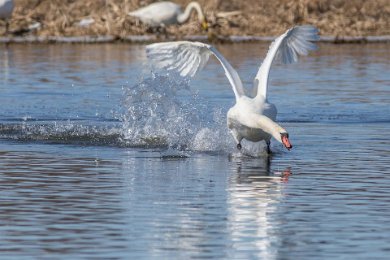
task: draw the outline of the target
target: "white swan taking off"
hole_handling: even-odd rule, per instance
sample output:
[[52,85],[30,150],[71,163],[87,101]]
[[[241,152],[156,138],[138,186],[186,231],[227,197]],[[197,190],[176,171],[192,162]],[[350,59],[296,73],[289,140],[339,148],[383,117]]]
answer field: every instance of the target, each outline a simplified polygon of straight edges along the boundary
[[192,12],[194,9],[197,13],[200,24],[205,31],[208,27],[207,21],[200,5],[196,2],[190,2],[187,6],[183,12],[180,6],[172,2],[164,1],[162,2],[152,3],[152,4],[129,13],[129,15],[135,17],[139,19],[144,23],[152,27],[156,27],[175,24],[180,24],[184,23],[189,19]]
[[246,95],[240,78],[238,74],[228,62],[214,47],[204,43],[183,41],[179,42],[156,43],[147,46],[146,49],[148,58],[158,67],[178,71],[181,76],[194,76],[196,72],[203,68],[211,53],[219,60],[232,87],[236,98],[236,104],[227,112],[227,124],[236,143],[238,149],[241,149],[241,142],[243,138],[253,142],[265,140],[269,153],[270,141],[272,136],[289,150],[292,148],[287,131],[275,122],[277,112],[276,107],[267,101],[267,87],[270,68],[275,57],[280,58],[283,63],[292,63],[298,61],[298,55],[307,55],[309,50],[316,50],[316,45],[312,42],[318,40],[318,30],[312,26],[307,25],[294,27],[288,30],[282,35],[277,38],[271,45],[267,54],[255,77],[254,81],[255,97],[253,98]]
[[8,33],[9,29],[9,24],[8,20],[11,18],[14,7],[14,3],[13,0],[0,0],[0,18],[1,20],[5,20],[6,26],[6,33]]

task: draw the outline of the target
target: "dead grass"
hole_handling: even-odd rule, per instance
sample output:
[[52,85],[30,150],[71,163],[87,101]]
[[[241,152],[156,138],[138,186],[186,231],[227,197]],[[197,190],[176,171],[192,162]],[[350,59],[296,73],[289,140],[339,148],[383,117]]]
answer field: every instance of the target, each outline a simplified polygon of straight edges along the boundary
[[[293,25],[300,24],[313,24],[319,28],[322,35],[347,36],[390,35],[390,2],[386,0],[295,0],[198,0],[204,8],[211,27],[209,34],[222,35],[255,35],[262,36],[277,35]],[[15,34],[30,34],[42,36],[72,36],[95,35],[112,35],[120,38],[129,35],[138,35],[149,34],[146,27],[126,14],[130,11],[155,1],[149,0],[15,0],[15,8],[10,27]],[[180,26],[170,26],[167,33],[179,36],[205,34],[200,28],[194,16],[190,22]],[[84,18],[92,18],[96,21],[88,27],[83,28],[77,25]],[[241,11],[241,14],[223,18],[218,16],[219,12],[237,11]],[[41,23],[41,28],[33,31],[27,31],[28,27],[37,22]],[[176,2],[184,6],[191,0],[176,0]]]

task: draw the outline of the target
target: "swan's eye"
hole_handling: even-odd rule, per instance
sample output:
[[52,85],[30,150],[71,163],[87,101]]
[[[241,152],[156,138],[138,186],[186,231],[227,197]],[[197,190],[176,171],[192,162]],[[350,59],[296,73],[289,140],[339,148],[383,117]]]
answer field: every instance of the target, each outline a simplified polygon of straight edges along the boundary
[[289,138],[289,134],[287,133],[281,133],[281,137],[283,138],[284,137]]

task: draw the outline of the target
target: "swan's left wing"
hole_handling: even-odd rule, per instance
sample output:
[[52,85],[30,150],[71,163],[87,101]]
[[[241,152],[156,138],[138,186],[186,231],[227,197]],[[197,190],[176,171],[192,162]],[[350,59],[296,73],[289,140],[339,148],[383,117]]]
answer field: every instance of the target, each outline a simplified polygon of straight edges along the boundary
[[238,74],[224,57],[213,47],[207,44],[197,42],[180,41],[176,42],[167,42],[151,44],[146,46],[147,57],[157,68],[177,71],[181,76],[185,77],[187,76],[192,77],[205,66],[211,53],[219,60],[225,71],[227,77],[232,86],[234,92],[237,99],[244,94],[243,86]]
[[288,30],[282,35],[275,39],[269,48],[267,55],[262,64],[255,78],[254,82],[254,86],[255,92],[257,89],[257,95],[262,95],[265,99],[267,96],[267,88],[269,72],[271,66],[274,58],[280,58],[284,64],[288,64],[293,63],[298,61],[298,55],[307,55],[309,51],[315,50],[317,48],[313,41],[319,40],[318,31],[315,27],[308,25],[303,26],[297,26],[292,28]]

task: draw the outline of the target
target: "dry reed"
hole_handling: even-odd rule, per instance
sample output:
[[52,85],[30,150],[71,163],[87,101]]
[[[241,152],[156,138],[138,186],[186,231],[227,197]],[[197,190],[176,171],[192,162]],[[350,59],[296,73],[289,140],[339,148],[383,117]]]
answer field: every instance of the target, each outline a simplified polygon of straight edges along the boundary
[[[375,0],[370,1],[362,0],[281,0],[198,0],[203,5],[211,27],[209,33],[217,35],[253,35],[264,36],[280,34],[287,28],[297,24],[312,24],[318,27],[323,35],[342,36],[390,35],[390,2],[386,0]],[[126,14],[130,11],[155,1],[147,0],[15,0],[15,8],[11,23],[11,31],[18,35],[31,34],[41,36],[72,36],[95,35],[112,35],[119,38],[129,35],[139,35],[150,34],[147,27],[141,24],[135,19]],[[170,26],[166,29],[169,34],[178,36],[206,34],[200,28],[194,15],[189,23],[179,26]],[[91,18],[95,21],[90,26],[84,27],[79,26],[79,22],[85,18]],[[220,12],[241,11],[240,14],[222,17]],[[28,30],[29,26],[40,23],[40,28],[33,30]],[[174,1],[184,6],[191,0],[178,0]]]

